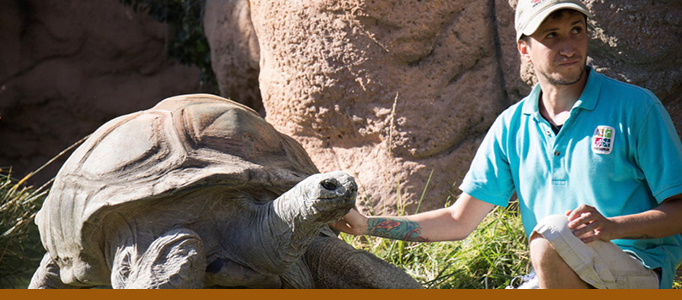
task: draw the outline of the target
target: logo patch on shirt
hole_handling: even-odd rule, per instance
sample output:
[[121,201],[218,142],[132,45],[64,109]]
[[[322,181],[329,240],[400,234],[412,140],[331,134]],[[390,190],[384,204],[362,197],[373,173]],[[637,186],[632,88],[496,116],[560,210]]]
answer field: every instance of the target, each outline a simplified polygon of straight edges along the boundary
[[613,127],[607,126],[602,125],[597,127],[594,132],[592,138],[592,151],[597,154],[610,154],[612,150],[615,138],[614,133],[615,131]]

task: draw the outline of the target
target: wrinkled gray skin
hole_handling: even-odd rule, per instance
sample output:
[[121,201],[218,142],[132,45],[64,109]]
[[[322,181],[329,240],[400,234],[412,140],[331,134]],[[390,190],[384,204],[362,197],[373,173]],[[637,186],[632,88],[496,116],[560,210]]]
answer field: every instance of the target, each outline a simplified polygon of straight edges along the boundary
[[187,95],[166,99],[152,109],[117,118],[104,125],[73,153],[59,172],[50,193],[36,219],[47,252],[28,288],[71,288],[109,285],[115,288],[192,288],[215,287],[288,288],[420,288],[419,284],[401,270],[364,251],[357,250],[337,238],[326,224],[339,220],[354,205],[358,189],[352,176],[339,171],[320,174],[300,146],[290,138],[277,132],[253,111],[232,101],[210,95]]

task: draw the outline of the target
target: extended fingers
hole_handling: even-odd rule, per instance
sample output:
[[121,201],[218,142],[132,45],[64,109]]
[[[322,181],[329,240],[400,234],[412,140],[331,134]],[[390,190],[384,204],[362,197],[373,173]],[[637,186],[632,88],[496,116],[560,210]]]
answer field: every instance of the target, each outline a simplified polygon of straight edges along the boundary
[[568,220],[571,221],[577,218],[582,217],[583,214],[588,213],[592,213],[597,211],[594,207],[584,204],[582,204],[575,209],[569,212],[567,211]]
[[569,215],[569,221],[568,226],[569,228],[574,230],[579,228],[583,225],[587,225],[592,223],[598,220],[599,217],[600,216],[591,212],[584,212],[579,215],[575,216],[572,219]]
[[587,243],[598,239],[597,232],[599,225],[599,221],[601,216],[595,208],[584,204],[571,211],[567,211],[567,216],[569,221],[568,226],[576,237],[580,238],[583,242]]
[[592,237],[597,236],[598,231],[597,230],[599,226],[598,222],[594,222],[586,223],[583,225],[572,230],[573,234],[577,237],[583,239]]
[[583,204],[568,214],[568,219],[569,221],[568,226],[576,237],[580,238],[583,242],[588,243],[598,239],[609,240],[607,236],[611,225],[609,219],[605,217],[594,207]]

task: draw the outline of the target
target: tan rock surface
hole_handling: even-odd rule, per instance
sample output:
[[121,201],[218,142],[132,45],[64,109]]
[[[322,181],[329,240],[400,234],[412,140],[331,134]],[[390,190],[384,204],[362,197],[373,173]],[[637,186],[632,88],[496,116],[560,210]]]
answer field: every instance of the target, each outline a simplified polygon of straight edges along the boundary
[[[514,38],[514,10],[517,0],[472,1],[318,1],[311,5],[295,1],[270,1],[254,0],[249,2],[252,20],[260,45],[260,87],[268,121],[303,144],[321,171],[341,169],[356,175],[362,192],[375,211],[395,213],[401,200],[409,203],[406,212],[413,213],[428,181],[428,188],[420,210],[441,207],[459,192],[457,188],[484,133],[501,110],[525,96],[534,81],[528,65],[520,65]],[[670,110],[679,129],[682,118],[680,78],[681,3],[673,1],[644,2],[631,0],[609,1],[587,0],[588,5],[596,15],[590,22],[594,41],[591,50],[592,62],[597,69],[611,76],[650,88],[659,95]]]
[[412,213],[429,177],[433,173],[422,209],[431,209],[444,206],[449,191],[456,193],[453,183],[465,173],[480,138],[500,111],[510,104],[503,89],[501,66],[497,54],[492,2],[449,1],[321,1],[311,6],[289,1],[250,1],[252,18],[260,44],[261,60],[260,86],[268,121],[281,131],[294,137],[303,144],[321,170],[341,169],[353,172],[374,208],[394,213],[398,196],[411,202],[406,212]]
[[251,20],[248,2],[241,0],[206,0],[205,13],[203,21],[204,33],[210,43],[212,68],[216,76],[221,95],[232,99],[253,108],[263,116],[265,115],[260,94],[258,82],[260,52],[257,38]]
[[[375,211],[395,213],[399,199],[410,203],[405,212],[413,213],[432,172],[421,210],[441,207],[459,192],[457,188],[484,133],[501,110],[525,96],[533,80],[527,66],[519,64],[514,38],[513,13],[517,0],[463,1],[420,1],[322,0],[310,5],[297,1],[206,0],[204,27],[212,49],[213,66],[220,85],[221,94],[259,110],[276,128],[301,142],[321,171],[344,170],[356,176],[366,201],[370,201]],[[181,66],[163,55],[170,29],[142,13],[138,14],[114,0],[83,3],[75,1],[8,1],[0,3],[0,39],[6,42],[0,52],[0,167],[14,166],[21,176],[33,170],[64,148],[113,117],[149,107],[168,96],[198,91],[198,70]],[[607,75],[652,89],[667,106],[680,133],[682,128],[682,3],[674,0],[647,2],[628,0],[586,0],[596,17],[590,21],[593,39],[590,50],[592,64]],[[56,173],[59,163],[44,172],[44,181]]]

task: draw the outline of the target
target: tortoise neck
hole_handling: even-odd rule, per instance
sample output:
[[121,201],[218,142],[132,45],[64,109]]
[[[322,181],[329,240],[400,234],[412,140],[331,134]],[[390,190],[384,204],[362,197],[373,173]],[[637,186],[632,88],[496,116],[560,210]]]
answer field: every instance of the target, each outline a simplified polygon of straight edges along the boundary
[[266,223],[274,237],[275,249],[278,249],[272,253],[278,256],[274,261],[280,261],[288,266],[300,258],[306,250],[308,245],[313,239],[317,237],[325,223],[323,222],[315,221],[314,209],[309,205],[304,202],[304,197],[292,189],[279,197],[268,206],[267,219]]

